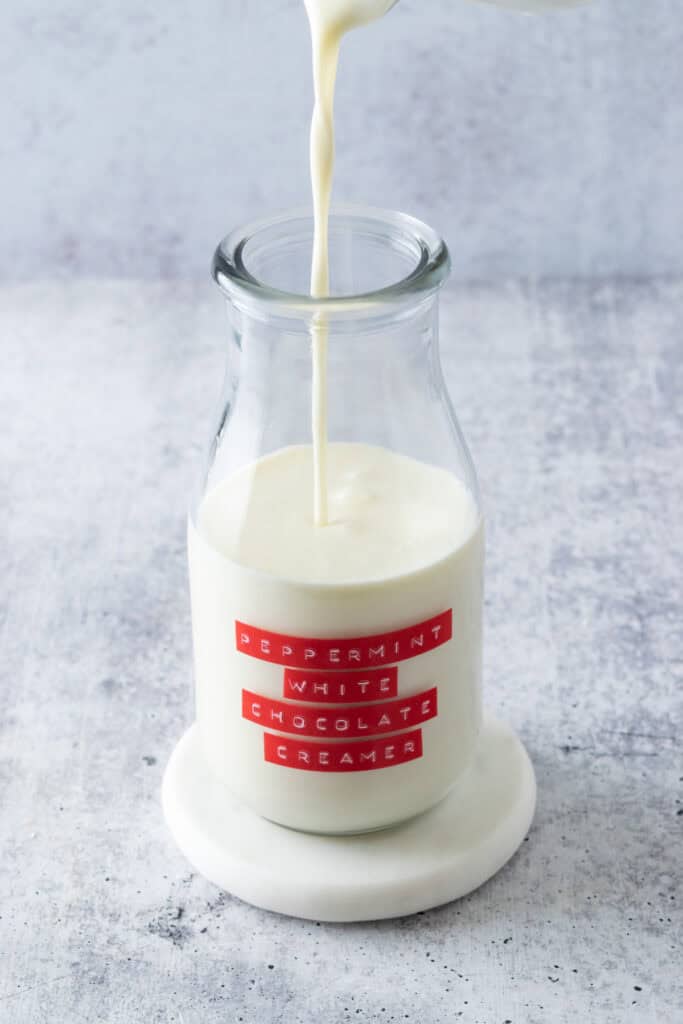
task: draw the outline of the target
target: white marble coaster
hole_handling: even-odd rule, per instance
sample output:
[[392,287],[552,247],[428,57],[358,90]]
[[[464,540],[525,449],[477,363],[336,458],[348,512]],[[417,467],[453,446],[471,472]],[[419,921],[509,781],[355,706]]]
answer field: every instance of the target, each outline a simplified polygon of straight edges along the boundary
[[450,902],[469,893],[495,874],[517,850],[530,826],[535,808],[536,788],[533,768],[522,743],[507,725],[487,717],[474,761],[465,781],[437,807],[397,827],[359,836],[318,836],[294,831],[267,821],[237,802],[227,789],[209,773],[200,755],[196,726],[191,727],[174,750],[164,775],[162,797],[165,817],[178,846],[198,872],[223,889],[253,905],[295,917],[332,922],[375,920],[411,914]]

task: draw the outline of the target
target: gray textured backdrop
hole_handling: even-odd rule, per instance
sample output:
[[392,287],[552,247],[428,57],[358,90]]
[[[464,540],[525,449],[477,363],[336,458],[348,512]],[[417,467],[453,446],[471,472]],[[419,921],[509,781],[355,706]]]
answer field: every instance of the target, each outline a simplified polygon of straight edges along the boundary
[[[683,152],[683,23],[679,0],[595,0],[586,9],[532,18],[458,0],[403,0],[384,24],[355,34],[344,48],[338,104],[339,158],[336,195],[406,209],[434,222],[450,239],[461,278],[517,274],[663,274],[683,272],[680,181]],[[311,100],[308,43],[302,0],[208,0],[196,5],[176,0],[145,6],[137,0],[4,0],[0,38],[0,171],[2,188],[0,274],[5,279],[57,273],[171,276],[204,274],[217,235],[248,216],[307,199],[307,131]]]

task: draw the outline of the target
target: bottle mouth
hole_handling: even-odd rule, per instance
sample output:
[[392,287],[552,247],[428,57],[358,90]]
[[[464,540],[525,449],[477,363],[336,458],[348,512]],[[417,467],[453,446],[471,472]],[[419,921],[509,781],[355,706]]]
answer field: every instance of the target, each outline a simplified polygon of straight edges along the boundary
[[332,208],[329,221],[330,297],[314,298],[308,292],[313,238],[313,217],[309,208],[296,209],[253,222],[230,233],[218,246],[214,255],[212,270],[214,278],[235,305],[252,310],[260,305],[268,308],[268,315],[310,316],[320,311],[335,317],[358,314],[366,317],[403,303],[414,303],[438,288],[449,274],[450,258],[446,244],[435,231],[419,220],[403,213],[354,205],[338,205]]

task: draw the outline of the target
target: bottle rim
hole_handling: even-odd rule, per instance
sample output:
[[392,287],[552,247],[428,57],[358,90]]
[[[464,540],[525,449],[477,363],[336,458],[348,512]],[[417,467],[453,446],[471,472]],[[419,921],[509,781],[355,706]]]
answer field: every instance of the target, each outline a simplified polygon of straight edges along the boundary
[[281,314],[304,316],[318,312],[334,315],[360,313],[365,316],[384,311],[403,300],[413,301],[438,289],[448,275],[451,263],[447,245],[437,232],[415,217],[400,212],[354,204],[337,204],[332,207],[330,215],[330,235],[340,228],[375,238],[389,250],[397,251],[410,259],[410,270],[397,280],[375,290],[320,298],[303,293],[290,292],[274,287],[259,279],[249,268],[254,254],[271,239],[270,246],[284,245],[304,236],[312,237],[312,209],[304,207],[284,211],[274,216],[255,220],[229,233],[216,248],[212,265],[212,274],[217,283],[237,305],[264,305]]

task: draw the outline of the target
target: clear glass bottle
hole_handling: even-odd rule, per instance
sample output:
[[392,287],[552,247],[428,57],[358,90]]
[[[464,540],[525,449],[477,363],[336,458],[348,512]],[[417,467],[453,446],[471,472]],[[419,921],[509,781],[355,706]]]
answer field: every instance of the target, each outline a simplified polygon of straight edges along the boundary
[[[429,227],[403,214],[339,206],[330,220],[331,298],[316,301],[307,295],[313,226],[308,213],[289,214],[253,224],[228,236],[216,250],[213,275],[228,299],[230,326],[228,365],[218,419],[190,515],[189,545],[198,728],[206,763],[240,801],[271,821],[310,832],[353,833],[386,827],[422,812],[443,798],[464,774],[474,754],[481,720],[481,647],[483,527],[475,472],[446,389],[439,359],[437,294],[450,269],[446,245]],[[313,514],[312,385],[311,336],[323,323],[326,336],[327,452],[329,520],[316,527]]]

